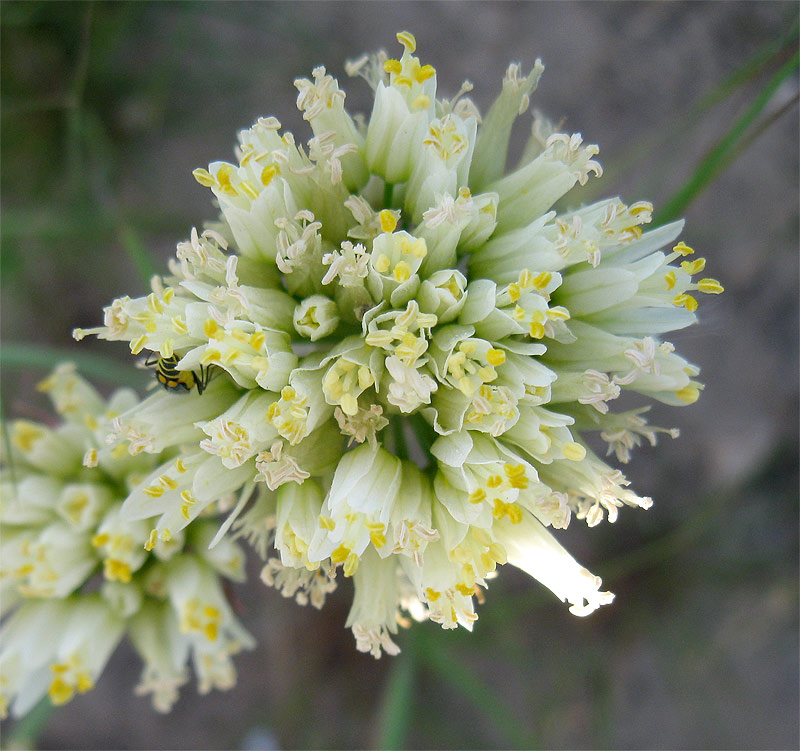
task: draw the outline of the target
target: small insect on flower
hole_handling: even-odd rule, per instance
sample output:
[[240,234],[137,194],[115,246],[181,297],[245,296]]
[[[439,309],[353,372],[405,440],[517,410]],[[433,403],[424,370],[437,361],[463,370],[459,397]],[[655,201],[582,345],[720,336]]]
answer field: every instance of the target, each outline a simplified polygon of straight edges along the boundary
[[180,358],[174,354],[168,357],[150,357],[143,364],[148,367],[155,367],[155,378],[168,391],[174,392],[180,389],[188,391],[197,386],[198,394],[202,394],[211,379],[212,366],[201,366],[199,375],[190,370],[183,371],[176,368]]

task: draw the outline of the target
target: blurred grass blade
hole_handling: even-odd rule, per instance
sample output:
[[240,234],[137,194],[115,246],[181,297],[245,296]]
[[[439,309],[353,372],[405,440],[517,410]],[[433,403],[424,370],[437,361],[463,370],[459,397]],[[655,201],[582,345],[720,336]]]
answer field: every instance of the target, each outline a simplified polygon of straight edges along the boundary
[[71,349],[52,347],[20,342],[1,342],[0,347],[0,365],[4,368],[29,368],[51,370],[59,363],[67,361],[74,362],[82,374],[91,378],[120,385],[126,385],[141,388],[144,380],[141,373],[132,366],[127,366],[107,357],[88,352],[81,352]]
[[124,249],[137,271],[146,288],[149,288],[151,278],[157,273],[154,265],[144,246],[136,233],[130,225],[122,224],[120,232],[120,239]]
[[695,171],[687,181],[665,204],[654,219],[654,226],[664,224],[679,217],[691,203],[711,182],[722,169],[730,163],[729,157],[740,140],[762,112],[780,85],[797,70],[800,63],[800,53],[795,53],[777,72],[739,119],[735,121],[729,130],[700,163]]
[[499,695],[459,661],[449,650],[443,650],[426,637],[422,631],[416,634],[417,645],[427,667],[431,668],[445,684],[471,702],[478,712],[492,723],[499,734],[510,742],[510,747],[522,749],[533,748],[537,746],[522,728],[522,722],[509,710],[503,697]]
[[674,140],[697,124],[705,115],[734,94],[744,85],[754,81],[762,72],[773,64],[777,65],[786,54],[789,47],[796,42],[797,35],[800,28],[800,19],[795,19],[790,28],[779,38],[763,45],[739,68],[708,92],[702,96],[684,113],[676,115],[667,126],[659,129],[651,136],[623,151],[604,171],[606,182],[630,171],[634,165],[640,164],[650,152]]
[[407,737],[413,712],[414,692],[413,694],[415,669],[413,644],[409,643],[400,656],[394,659],[383,700],[377,748],[390,751],[407,747]]
[[4,739],[3,748],[10,749],[34,749],[39,747],[40,738],[55,708],[48,699],[44,698],[27,714],[14,723],[8,736]]

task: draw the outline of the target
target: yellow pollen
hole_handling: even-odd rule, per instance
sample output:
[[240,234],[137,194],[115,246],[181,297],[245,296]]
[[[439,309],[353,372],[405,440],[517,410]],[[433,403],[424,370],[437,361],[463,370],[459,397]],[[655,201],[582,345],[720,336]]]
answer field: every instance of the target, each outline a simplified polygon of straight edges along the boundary
[[416,97],[412,103],[412,109],[418,110],[422,110],[427,109],[430,105],[431,99],[425,94],[421,94]]
[[697,300],[689,294],[679,294],[674,297],[672,303],[678,307],[685,307],[687,311],[692,312],[696,311],[698,306]]
[[334,563],[340,563],[346,560],[350,554],[350,549],[343,545],[341,545],[331,553],[331,561]]
[[180,473],[184,473],[187,469],[186,465],[180,457],[174,463],[174,468]]
[[458,583],[455,588],[458,592],[465,596],[470,596],[474,594],[474,585],[470,586],[462,583]]
[[407,31],[404,31],[397,33],[396,37],[398,42],[402,45],[408,53],[413,53],[416,49],[416,40],[413,34]]
[[385,254],[380,254],[375,261],[373,265],[375,269],[378,273],[383,273],[387,272],[391,264],[389,257]]
[[517,302],[521,295],[519,284],[515,283],[512,283],[508,285],[507,291],[512,302]]
[[218,325],[213,319],[209,318],[204,322],[204,333],[207,338],[211,339],[216,337],[218,333]]
[[576,442],[567,442],[562,448],[562,452],[565,458],[571,461],[582,461],[586,455],[586,449],[580,444]]
[[262,183],[265,187],[268,186],[275,176],[279,174],[279,169],[276,165],[272,164],[265,167],[262,171],[260,178]]
[[148,338],[146,334],[143,334],[135,340],[130,343],[130,350],[132,354],[137,355],[141,352]]
[[665,274],[664,278],[666,283],[666,287],[668,291],[673,289],[676,283],[676,276],[675,272],[671,270]]
[[159,478],[160,483],[165,487],[173,490],[177,488],[177,481],[169,476],[165,474]]
[[396,265],[393,271],[393,275],[396,281],[401,282],[401,283],[407,281],[410,277],[412,273],[410,265],[404,261],[399,261]]
[[483,488],[479,488],[471,493],[468,497],[469,502],[475,504],[480,503],[486,499],[486,493]]
[[123,583],[130,583],[132,576],[131,569],[129,565],[121,561],[114,559],[106,559],[104,562],[104,577],[110,581],[119,581]]
[[429,587],[425,591],[426,599],[430,602],[435,602],[441,597],[441,593]]
[[319,518],[320,526],[329,531],[332,531],[335,527],[335,521],[331,517],[320,515]]
[[213,187],[216,182],[212,175],[207,170],[200,168],[196,168],[192,173],[197,182],[205,187]]
[[396,75],[402,73],[402,65],[400,61],[396,59],[387,59],[384,64],[384,70],[389,73]]
[[422,66],[415,72],[414,77],[418,83],[422,83],[432,77],[436,74],[435,68],[431,64],[427,64]]
[[152,551],[157,541],[157,530],[153,529],[150,533],[147,541],[144,546],[145,550]]
[[93,547],[100,547],[104,545],[109,541],[110,537],[108,533],[100,533],[93,536],[91,542]]
[[674,245],[673,251],[683,256],[691,255],[695,252],[694,249],[685,244],[682,240],[675,247]]
[[680,390],[675,392],[678,399],[687,404],[691,404],[697,401],[700,393],[698,388],[691,384],[690,384]]
[[395,231],[397,224],[397,219],[392,211],[385,209],[379,212],[379,219],[382,232],[387,233],[391,233]]
[[147,495],[154,498],[161,497],[164,493],[164,487],[157,485],[151,485],[144,488],[143,492]]
[[491,475],[487,480],[486,484],[488,488],[496,488],[503,484],[503,478],[499,475]]
[[697,285],[700,292],[708,294],[720,294],[724,291],[724,287],[716,279],[709,278],[700,279]]
[[529,333],[531,337],[536,339],[540,339],[544,337],[545,333],[544,325],[541,322],[531,321],[529,328]]
[[24,452],[28,452],[32,450],[34,444],[44,435],[44,431],[34,424],[24,421],[14,423],[12,440],[15,445]]
[[698,258],[692,261],[685,261],[681,263],[681,267],[687,274],[692,275],[705,269],[706,262],[705,258]]

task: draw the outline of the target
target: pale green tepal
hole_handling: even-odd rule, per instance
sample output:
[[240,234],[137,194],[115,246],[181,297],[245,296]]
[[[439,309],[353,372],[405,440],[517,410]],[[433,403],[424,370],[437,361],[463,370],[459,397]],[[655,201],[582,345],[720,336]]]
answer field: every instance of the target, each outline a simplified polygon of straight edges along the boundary
[[[451,100],[436,99],[436,70],[415,57],[416,39],[402,31],[400,59],[378,53],[347,64],[348,73],[363,76],[375,92],[370,118],[350,117],[340,85],[321,67],[297,82],[299,107],[314,133],[304,148],[270,116],[240,133],[235,163],[215,162],[193,174],[211,190],[222,212],[215,222],[179,245],[168,275],[154,278],[148,297],[116,299],[106,310],[104,326],[74,334],[129,341],[132,354],[147,353],[194,375],[204,391],[158,392],[114,418],[110,439],[135,454],[170,450],[177,456],[159,465],[126,500],[121,517],[127,524],[155,516],[146,548],[156,554],[221,497],[238,494],[234,510],[213,541],[217,544],[228,529],[249,538],[265,561],[262,579],[298,601],[321,607],[339,575],[355,578],[355,601],[348,621],[361,651],[397,653],[392,637],[407,614],[452,628],[474,623],[476,596],[499,565],[510,563],[538,578],[578,615],[586,615],[614,597],[561,547],[548,528],[563,529],[574,516],[592,526],[626,506],[649,508],[651,501],[632,492],[624,475],[589,449],[585,433],[595,430],[622,463],[644,438],[654,444],[658,431],[643,418],[650,398],[672,405],[692,404],[699,396],[698,368],[677,355],[663,335],[696,322],[697,292],[719,294],[719,282],[698,276],[706,263],[679,241],[680,221],[646,232],[653,206],[612,198],[565,212],[552,209],[569,191],[602,174],[596,147],[536,116],[520,164],[506,174],[507,147],[515,119],[525,112],[544,68],[538,60],[527,76],[516,63],[508,68],[499,97],[483,118],[468,97],[469,83]],[[613,413],[612,406],[624,390],[645,397],[639,407]]]

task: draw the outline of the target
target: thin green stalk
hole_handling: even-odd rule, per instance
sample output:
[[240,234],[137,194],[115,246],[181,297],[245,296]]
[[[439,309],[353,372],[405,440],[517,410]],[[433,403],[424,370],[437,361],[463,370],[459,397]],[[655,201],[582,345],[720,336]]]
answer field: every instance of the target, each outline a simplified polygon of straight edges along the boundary
[[123,223],[120,229],[120,239],[123,247],[132,263],[136,269],[146,288],[149,288],[150,280],[157,272],[151,258],[150,257],[135,231],[130,225]]
[[431,640],[423,630],[419,629],[409,636],[415,639],[417,648],[426,666],[433,670],[442,682],[471,702],[479,712],[491,722],[500,736],[510,741],[510,747],[523,749],[532,748],[537,745],[523,729],[524,723],[508,707],[503,697],[497,693],[462,663],[458,659],[449,649],[443,649]]
[[665,126],[638,144],[632,146],[617,158],[605,171],[606,182],[628,172],[634,164],[640,163],[645,155],[662,145],[671,141],[697,124],[703,116],[734,94],[741,86],[754,80],[771,64],[779,62],[788,47],[796,41],[800,20],[795,19],[788,31],[776,40],[769,42],[760,48],[739,68],[710,91],[704,95],[683,114],[679,114]]
[[381,709],[377,748],[384,750],[402,749],[407,747],[407,738],[413,715],[414,697],[415,659],[413,646],[410,642],[402,654],[394,659],[387,686],[384,695]]
[[107,357],[93,353],[77,351],[73,349],[59,348],[20,342],[1,342],[0,347],[0,367],[5,368],[28,368],[50,370],[60,363],[67,361],[74,362],[80,371],[85,375],[95,379],[119,385],[141,387],[143,382],[141,375],[135,368],[127,366]]
[[32,749],[38,747],[40,738],[45,729],[54,709],[50,701],[45,697],[27,714],[15,723],[9,736],[4,744],[4,748],[15,749]]
[[391,208],[393,195],[394,184],[386,182],[384,188],[383,202],[384,208]]
[[710,183],[723,167],[730,163],[727,158],[739,140],[762,112],[777,89],[785,80],[797,70],[800,63],[800,54],[795,53],[777,72],[743,114],[701,162],[690,178],[666,203],[654,219],[654,226],[667,223],[679,217],[689,205]]

